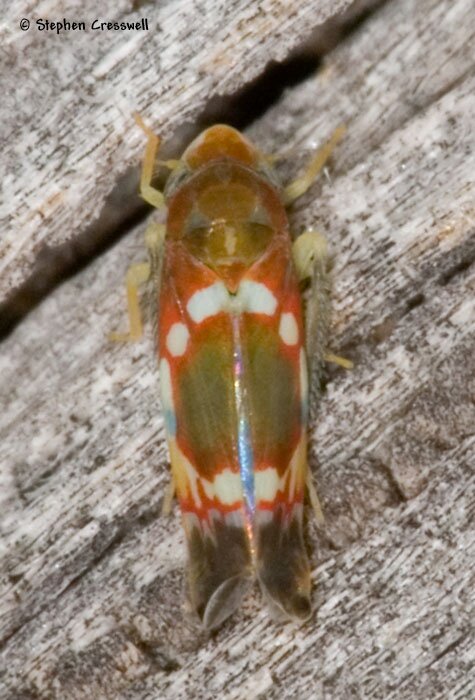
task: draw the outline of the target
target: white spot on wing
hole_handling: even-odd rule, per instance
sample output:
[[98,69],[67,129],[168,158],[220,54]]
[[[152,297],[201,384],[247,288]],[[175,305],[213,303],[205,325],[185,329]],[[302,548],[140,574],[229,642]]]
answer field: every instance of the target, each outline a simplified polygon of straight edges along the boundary
[[277,308],[277,300],[271,291],[267,288],[265,284],[249,280],[243,280],[239,286],[238,296],[242,305],[242,310],[252,313],[260,313],[272,316]]
[[167,335],[166,342],[167,347],[172,356],[178,357],[183,355],[186,349],[189,337],[189,332],[185,324],[179,322],[172,325]]
[[279,334],[281,338],[286,345],[295,345],[298,341],[298,327],[296,319],[293,313],[288,312],[282,314],[280,319],[279,330]]
[[217,282],[209,286],[194,293],[187,302],[187,310],[190,316],[195,323],[200,323],[207,318],[211,317],[224,310],[226,310],[229,304],[229,295],[223,282]]
[[253,313],[259,313],[271,316],[275,313],[277,306],[277,300],[273,293],[262,283],[251,280],[243,280],[240,284],[236,295],[231,295],[227,290],[223,282],[217,282],[194,293],[187,302],[187,311],[194,322],[199,323],[221,312],[227,312],[240,313],[244,312]]
[[214,478],[214,489],[217,499],[224,505],[231,505],[242,500],[243,496],[240,474],[229,469],[226,469]]
[[254,475],[255,485],[255,493],[256,501],[273,501],[278,493],[280,486],[280,480],[276,469],[272,467],[268,467],[265,469],[256,471]]

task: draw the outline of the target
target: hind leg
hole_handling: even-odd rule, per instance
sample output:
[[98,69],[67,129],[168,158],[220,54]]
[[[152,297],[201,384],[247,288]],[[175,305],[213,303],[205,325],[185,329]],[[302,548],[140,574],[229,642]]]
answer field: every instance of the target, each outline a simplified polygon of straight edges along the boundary
[[349,370],[354,366],[350,360],[325,351],[324,346],[329,318],[329,286],[328,275],[326,271],[328,260],[327,242],[323,235],[315,231],[306,231],[294,241],[292,249],[293,260],[300,281],[311,279],[311,287],[310,296],[306,305],[307,351],[312,359],[314,351],[318,350],[319,357],[324,361],[339,365]]
[[[306,347],[309,366],[309,377],[313,378],[313,370],[321,366],[324,361],[334,362],[348,368],[352,366],[352,362],[326,352],[327,334],[330,316],[330,287],[327,270],[328,264],[328,253],[326,239],[319,233],[315,231],[306,231],[294,241],[292,249],[293,261],[300,281],[310,280],[309,294],[305,306]],[[314,483],[310,469],[307,467],[306,482],[308,496],[318,524],[324,525],[324,516]]]
[[152,222],[146,229],[145,237],[147,249],[149,253],[150,262],[137,263],[130,266],[126,274],[126,290],[129,325],[129,331],[125,333],[109,333],[109,339],[116,342],[137,341],[143,336],[143,326],[139,298],[139,288],[145,284],[154,275],[155,284],[159,285],[160,264],[165,236],[165,226]]
[[310,503],[314,512],[315,518],[318,525],[323,526],[325,521],[323,511],[321,505],[310,469],[307,467],[306,481],[306,485]]
[[143,328],[139,300],[139,287],[150,279],[151,269],[150,264],[144,262],[135,264],[130,266],[126,274],[126,287],[129,327],[129,331],[125,333],[121,333],[113,332],[109,334],[109,340],[117,342],[136,341],[141,339],[143,332]]

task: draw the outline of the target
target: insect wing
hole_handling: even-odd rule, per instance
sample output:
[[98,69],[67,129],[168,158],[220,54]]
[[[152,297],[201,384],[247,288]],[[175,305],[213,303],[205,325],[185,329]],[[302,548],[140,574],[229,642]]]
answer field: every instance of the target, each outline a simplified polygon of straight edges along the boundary
[[231,614],[238,605],[251,580],[251,555],[245,515],[237,445],[238,424],[234,391],[233,342],[232,319],[222,308],[227,296],[225,287],[211,270],[187,253],[178,241],[166,242],[160,298],[159,345],[161,389],[173,476],[181,508],[189,555],[188,580],[190,602],[207,628],[214,627]]
[[[243,314],[242,329],[245,382],[252,445],[255,501],[253,522],[257,576],[272,608],[280,615],[306,619],[310,613],[310,585],[309,566],[302,533],[302,517],[306,470],[307,375],[301,302],[297,280],[290,257],[290,241],[277,239],[265,257],[252,272],[256,297],[252,307],[261,311],[257,313],[250,312]],[[267,308],[262,308],[265,289],[275,298],[275,308],[269,303]]]

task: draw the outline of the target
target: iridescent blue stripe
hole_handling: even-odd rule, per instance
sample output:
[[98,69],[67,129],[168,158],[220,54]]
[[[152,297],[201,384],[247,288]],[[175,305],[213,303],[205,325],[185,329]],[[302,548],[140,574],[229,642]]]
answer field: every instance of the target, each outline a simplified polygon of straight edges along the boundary
[[243,384],[243,363],[239,327],[239,317],[234,315],[233,321],[234,359],[234,385],[238,423],[238,454],[240,474],[247,514],[252,520],[255,510],[254,462],[249,421],[247,416]]

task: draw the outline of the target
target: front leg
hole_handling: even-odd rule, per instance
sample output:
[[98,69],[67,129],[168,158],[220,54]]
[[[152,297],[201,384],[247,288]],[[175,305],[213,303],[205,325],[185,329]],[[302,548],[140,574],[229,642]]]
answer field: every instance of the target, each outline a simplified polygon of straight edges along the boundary
[[313,159],[310,161],[302,175],[287,186],[284,191],[284,201],[287,206],[306,192],[316,179],[319,173],[324,167],[336,146],[343,137],[346,131],[345,126],[341,125],[335,129],[329,140],[319,149]]
[[162,208],[165,206],[163,193],[159,190],[153,187],[151,183],[153,178],[155,163],[158,150],[160,143],[160,139],[144,122],[138,113],[134,113],[134,117],[137,124],[147,135],[147,144],[143,160],[140,183],[140,193],[144,200],[156,208]]

